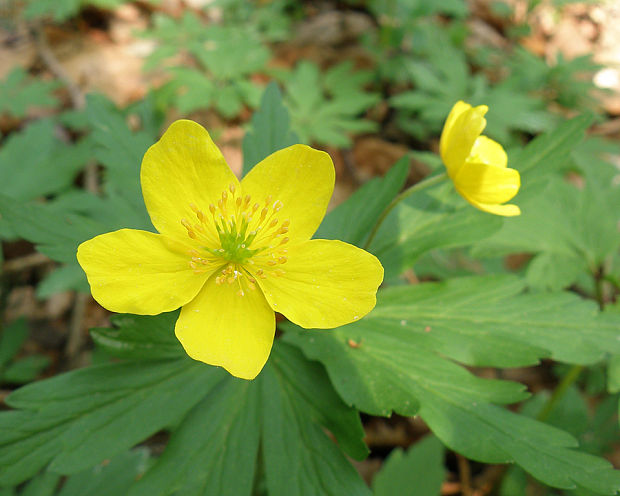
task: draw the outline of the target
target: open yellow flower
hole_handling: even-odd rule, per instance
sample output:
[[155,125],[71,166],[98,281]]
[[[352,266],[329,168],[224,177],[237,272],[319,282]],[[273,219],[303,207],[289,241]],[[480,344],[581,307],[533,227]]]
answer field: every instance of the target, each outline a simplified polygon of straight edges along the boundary
[[334,187],[335,171],[329,155],[304,145],[294,145],[274,153],[259,163],[239,183],[205,129],[195,122],[182,119],[172,124],[160,140],[147,151],[142,161],[141,180],[144,200],[152,222],[159,234],[129,229],[104,234],[80,244],[77,257],[88,278],[93,296],[103,307],[116,312],[152,315],[182,307],[174,332],[190,357],[209,364],[221,366],[237,377],[252,379],[260,372],[270,354],[275,332],[275,311],[280,312],[293,322],[305,328],[332,328],[360,319],[375,306],[377,289],[383,278],[383,269],[376,257],[350,244],[332,240],[310,239],[322,220]]
[[453,107],[444,125],[440,141],[440,155],[453,182],[457,191],[471,204],[481,210],[502,216],[515,216],[521,213],[519,207],[513,204],[501,205],[516,196],[520,186],[520,176],[518,171],[507,167],[507,156],[501,145],[481,134],[486,125],[485,115],[488,109],[485,105],[474,107],[460,100]]

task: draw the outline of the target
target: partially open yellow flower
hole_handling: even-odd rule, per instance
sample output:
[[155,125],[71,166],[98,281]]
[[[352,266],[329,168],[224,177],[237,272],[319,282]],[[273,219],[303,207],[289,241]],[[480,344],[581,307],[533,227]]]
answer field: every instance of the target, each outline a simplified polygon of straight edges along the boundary
[[453,182],[457,191],[471,204],[481,210],[502,216],[515,216],[521,213],[519,207],[513,204],[501,205],[516,196],[520,186],[520,176],[518,171],[507,167],[507,156],[501,145],[481,134],[486,125],[485,115],[489,107],[483,105],[475,107],[459,100],[453,107],[444,125],[440,141],[440,155]]
[[174,122],[160,140],[147,151],[142,162],[141,181],[144,199],[153,224],[160,234],[129,229],[103,234],[81,244],[76,257],[88,277],[93,296],[104,308],[117,312],[151,315],[183,307],[174,332],[190,357],[209,364],[222,366],[237,377],[252,379],[260,372],[270,354],[275,332],[275,311],[280,312],[293,322],[305,328],[332,328],[360,319],[375,306],[377,289],[383,278],[383,269],[376,257],[350,244],[332,240],[310,239],[322,220],[334,187],[335,171],[329,155],[304,145],[294,145],[274,153],[255,166],[240,183],[230,169],[206,130],[194,121],[182,120]]

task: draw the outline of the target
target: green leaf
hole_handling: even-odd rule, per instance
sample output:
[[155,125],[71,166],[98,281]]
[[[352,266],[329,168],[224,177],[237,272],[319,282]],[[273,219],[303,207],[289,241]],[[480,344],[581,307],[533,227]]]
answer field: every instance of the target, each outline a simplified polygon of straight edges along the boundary
[[180,360],[109,364],[74,371],[26,386],[11,394],[6,403],[19,410],[3,413],[0,417],[0,484],[9,485],[18,483],[30,477],[48,464],[51,471],[65,474],[76,473],[127,449],[163,428],[176,424],[223,376],[222,371],[184,359]]
[[[363,458],[368,452],[362,440],[364,433],[356,411],[344,405],[331,386],[323,368],[306,360],[298,350],[278,341],[274,346],[271,359],[257,380],[250,382],[227,377],[191,411],[173,435],[164,453],[132,490],[130,496],[181,494],[207,495],[218,494],[251,495],[260,436],[262,440],[262,456],[270,495],[320,494],[367,494],[361,480],[332,441],[324,433],[320,425],[328,428],[338,440],[342,448],[357,458]],[[340,474],[338,482],[329,490],[333,473]],[[288,409],[294,409],[295,415],[287,415]]]
[[42,119],[31,124],[23,132],[10,134],[0,151],[0,192],[16,199],[23,200],[29,200],[52,193],[57,193],[69,187],[79,170],[87,162],[89,155],[89,149],[84,141],[70,146],[62,143],[55,134],[55,124],[50,119]]
[[204,73],[197,69],[190,67],[173,67],[168,70],[173,78],[163,87],[156,90],[167,106],[176,105],[181,113],[189,113],[199,109],[209,108],[215,95],[215,88],[213,83]]
[[213,389],[211,393],[193,408],[173,435],[163,454],[141,480],[137,482],[127,495],[132,496],[167,496],[173,494],[191,494],[196,496],[221,495],[250,496],[252,492],[256,460],[259,444],[259,430],[256,425],[260,418],[258,388],[251,382],[228,377]]
[[324,74],[320,73],[319,69],[313,62],[301,61],[293,72],[285,76],[285,100],[291,112],[292,127],[304,143],[316,142],[322,144],[347,147],[352,145],[348,133],[353,132],[373,131],[376,127],[375,123],[365,120],[359,116],[380,99],[378,95],[364,91],[363,87],[372,77],[371,73],[366,71],[353,71],[352,64],[346,62],[333,67]]
[[176,311],[155,316],[121,315],[115,315],[111,317],[112,328],[99,328],[91,329],[91,336],[97,345],[115,357],[146,360],[157,360],[169,358],[177,358],[185,356],[185,352],[172,331],[172,330],[180,312]]
[[28,482],[28,484],[19,492],[19,496],[54,496],[60,481],[60,476],[49,472],[45,472]]
[[608,391],[612,393],[616,393],[620,391],[620,354],[615,354],[609,358],[607,373],[608,375]]
[[592,122],[592,116],[585,114],[562,123],[553,130],[537,137],[525,147],[509,151],[509,166],[520,171],[522,186],[515,200],[519,204],[534,196],[539,195],[546,185],[551,175],[567,164],[570,152],[582,141],[586,130]]
[[[324,428],[329,429],[342,449],[356,458],[362,458],[368,453],[363,441],[364,432],[357,411],[343,403],[334,390],[322,366],[308,360],[295,348],[277,341],[264,371],[254,382],[233,379],[222,370],[186,359],[141,361],[101,365],[71,372],[21,388],[8,398],[6,403],[19,410],[0,413],[0,485],[17,484],[35,474],[49,464],[48,471],[72,475],[132,446],[162,429],[173,428],[172,438],[164,453],[134,486],[130,495],[207,494],[251,495],[259,440],[262,435],[262,458],[271,494],[284,496],[323,493],[324,485],[336,480],[328,494],[368,494],[367,488],[335,443],[325,433]],[[150,326],[157,344],[167,326],[169,337],[175,313],[157,317],[118,316],[119,341]],[[297,491],[282,483],[288,479],[306,481]],[[91,481],[102,491],[112,483],[107,477]],[[159,344],[151,349],[156,356],[169,345]],[[121,473],[115,480],[119,483],[128,479]],[[110,490],[112,494],[128,494],[125,490]],[[287,442],[274,438],[283,436]]]
[[588,182],[582,190],[558,178],[549,184],[544,193],[521,204],[522,216],[506,220],[501,230],[485,240],[480,241],[472,251],[475,256],[496,256],[512,253],[523,252],[537,254],[526,270],[531,287],[543,289],[561,289],[575,282],[582,273],[593,275],[620,246],[620,234],[616,226],[620,218],[620,208],[613,208],[619,188],[610,184],[605,187]]
[[276,82],[271,82],[264,91],[259,108],[252,116],[251,129],[247,131],[244,137],[242,146],[243,150],[243,175],[247,174],[251,168],[272,153],[286,147],[299,142],[298,138],[290,129],[290,123],[288,111],[282,102],[282,97]]
[[[280,347],[283,355],[274,354],[260,376],[260,385],[263,398],[262,429],[263,455],[265,462],[265,471],[268,493],[274,496],[290,496],[323,494],[327,496],[356,495],[368,495],[370,492],[356,471],[348,462],[342,453],[313,419],[318,410],[329,418],[336,419],[348,409],[332,394],[335,406],[341,404],[334,411],[330,411],[327,396],[312,396],[310,391],[304,391],[297,382],[298,376],[290,376],[286,371],[292,364],[298,368],[303,362],[290,356],[286,358],[287,348]],[[323,388],[313,387],[314,391],[324,393],[329,382],[323,381]],[[357,429],[362,432],[357,420]],[[320,402],[317,407],[314,401]]]
[[45,278],[37,285],[36,292],[37,298],[42,299],[48,298],[52,295],[70,289],[89,294],[90,290],[87,280],[83,271],[77,263],[73,263],[59,267],[45,276]]
[[[269,494],[277,495],[314,494],[366,494],[360,478],[318,425],[323,425],[332,431],[343,448],[358,458],[366,455],[367,450],[362,441],[363,433],[357,412],[343,404],[333,390],[322,367],[305,359],[298,350],[277,341],[271,359],[257,380],[250,382],[227,378],[193,410],[175,432],[164,454],[129,495],[167,495],[174,491],[199,495],[216,494],[251,495],[253,477],[260,433]],[[326,482],[331,480],[333,473],[340,474],[334,488],[325,493]],[[291,407],[297,413],[292,416],[286,414]],[[303,485],[294,482],[295,489],[288,481],[304,481]],[[262,430],[256,426],[261,421]]]
[[271,55],[270,49],[244,27],[208,25],[210,31],[208,43],[190,46],[190,51],[208,72],[212,78],[218,82],[217,86],[223,88],[227,85],[241,79],[245,79],[251,74],[263,71]]
[[147,449],[138,449],[119,454],[99,465],[69,477],[64,484],[57,496],[99,496],[126,495],[131,486],[145,471],[149,457]]
[[223,88],[218,89],[215,101],[215,107],[223,117],[230,119],[239,114],[243,107],[243,102],[240,95],[234,86],[230,85]]
[[439,496],[446,473],[444,465],[444,447],[434,436],[430,435],[415,444],[405,453],[399,448],[392,451],[380,470],[373,479],[373,496]]
[[139,227],[150,224],[142,198],[140,183],[140,167],[144,153],[153,143],[153,137],[144,132],[132,132],[119,111],[103,98],[92,95],[88,95],[86,111],[92,130],[91,138],[94,143],[94,152],[97,159],[106,169],[104,189],[109,196],[119,196],[125,199],[135,210],[135,219],[128,219],[125,227],[135,224]]
[[578,444],[566,433],[492,405],[523,400],[522,386],[510,382],[484,380],[474,376],[451,360],[456,360],[470,365],[515,366],[535,363],[539,358],[548,356],[571,363],[593,363],[619,347],[617,317],[599,316],[595,305],[568,293],[550,294],[521,294],[524,284],[514,276],[467,278],[384,290],[379,293],[377,307],[364,320],[324,333],[303,331],[285,333],[285,340],[300,346],[309,358],[320,360],[326,366],[332,382],[345,401],[368,413],[386,415],[392,411],[404,415],[420,415],[446,445],[472,459],[492,463],[516,462],[538,479],[554,487],[569,488],[579,485],[604,494],[613,494],[620,486],[620,477],[606,461],[570,449]]
[[298,349],[280,341],[271,356],[270,362],[276,372],[283,391],[293,402],[311,418],[331,431],[340,446],[348,455],[357,460],[363,460],[368,454],[368,449],[363,441],[364,433],[357,411],[344,404],[333,388],[322,366],[314,362],[309,362]]
[[47,356],[39,355],[30,355],[13,362],[7,367],[1,377],[3,382],[18,384],[22,384],[30,382],[37,378],[44,369],[49,366],[50,362],[49,358]]
[[29,78],[25,70],[20,67],[16,67],[9,73],[4,81],[0,81],[0,114],[5,112],[17,118],[25,117],[29,110],[34,107],[55,107],[59,103],[57,98],[53,95],[53,91],[57,89],[60,85],[57,81],[45,81],[41,79]]
[[252,80],[251,75],[262,72],[270,57],[270,51],[257,34],[245,26],[207,24],[192,12],[186,12],[179,21],[162,15],[155,17],[155,28],[149,31],[145,35],[158,41],[159,46],[148,59],[147,69],[160,68],[164,60],[178,55],[183,52],[195,62],[190,68],[186,66],[169,68],[172,79],[157,92],[164,106],[176,105],[182,113],[213,106],[227,119],[237,116],[245,104],[252,108],[257,102],[256,96],[261,88]]
[[2,367],[9,363],[15,356],[18,353],[28,336],[28,329],[26,321],[23,317],[5,326],[0,335],[0,367]]
[[12,229],[21,237],[36,244],[37,250],[55,260],[67,263],[76,263],[75,256],[78,244],[97,235],[107,231],[106,226],[82,216],[64,212],[50,204],[21,203],[0,193],[0,216],[9,223]]
[[384,221],[369,248],[381,261],[385,270],[386,278],[397,276],[404,270],[411,267],[422,254],[438,248],[465,246],[489,236],[500,229],[504,220],[474,209],[455,193],[452,184],[445,184],[438,188],[410,196],[399,204]]
[[366,183],[343,203],[327,214],[315,236],[316,238],[331,239],[338,239],[358,246],[362,246],[373,227],[384,210],[391,202],[403,186],[407,177],[409,169],[409,159],[405,156],[395,164],[388,172],[384,178],[374,178]]

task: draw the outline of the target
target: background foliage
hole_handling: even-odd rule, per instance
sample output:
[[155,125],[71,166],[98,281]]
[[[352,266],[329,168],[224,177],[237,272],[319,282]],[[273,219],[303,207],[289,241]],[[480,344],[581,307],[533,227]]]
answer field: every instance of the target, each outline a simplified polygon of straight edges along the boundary
[[[0,412],[0,495],[181,495],[448,494],[451,489],[462,494],[617,494],[620,475],[605,458],[617,463],[620,377],[620,232],[620,196],[613,157],[618,155],[617,141],[600,135],[610,116],[591,78],[601,67],[588,56],[547,60],[526,48],[528,15],[537,12],[534,2],[486,3],[485,11],[460,0],[446,2],[353,0],[317,6],[286,0],[255,2],[224,0],[176,9],[154,2],[62,0],[55,2],[29,0],[5,10],[1,28],[15,34],[26,24],[39,52],[32,67],[12,67],[0,82],[0,234],[6,255],[2,276],[0,366],[4,411]],[[299,142],[328,149],[336,162],[341,203],[326,216],[315,237],[340,239],[367,249],[380,258],[387,274],[374,311],[363,320],[331,331],[305,331],[283,321],[267,367],[254,382],[236,380],[219,369],[189,360],[173,335],[176,312],[157,316],[107,315],[89,301],[87,282],[75,258],[77,244],[96,235],[123,227],[153,230],[140,195],[139,170],[142,155],[170,121],[184,115],[207,125],[241,175],[274,150]],[[473,209],[446,183],[410,197],[393,210],[370,243],[368,234],[398,191],[442,167],[435,154],[441,125],[455,100],[489,105],[487,134],[508,148],[510,166],[521,171],[520,216],[504,220]],[[51,47],[57,30],[83,29],[89,19],[106,20],[128,6],[143,11],[147,22],[130,36],[150,47],[142,68],[150,86],[124,106],[97,92],[88,94],[59,67]],[[34,286],[39,299],[78,294],[71,309],[56,318],[71,329],[61,356],[40,344],[38,317],[15,318],[10,296],[25,285]],[[480,19],[496,29],[502,43],[472,43]],[[375,425],[389,432],[407,431],[402,442],[372,443]],[[48,269],[43,272],[16,265],[40,256]],[[230,154],[230,129],[241,130],[232,146],[243,155]],[[87,327],[93,341],[78,341]],[[546,5],[559,16],[563,8]]]

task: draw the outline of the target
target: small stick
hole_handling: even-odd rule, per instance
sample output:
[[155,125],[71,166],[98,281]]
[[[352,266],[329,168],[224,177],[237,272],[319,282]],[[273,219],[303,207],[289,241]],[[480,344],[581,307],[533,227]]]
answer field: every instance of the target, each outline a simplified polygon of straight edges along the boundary
[[459,470],[459,477],[463,496],[473,496],[473,493],[471,485],[471,472],[468,460],[463,456],[457,453],[456,454]]
[[34,253],[4,262],[2,269],[4,273],[17,272],[34,267],[52,262],[50,258],[41,253]]

